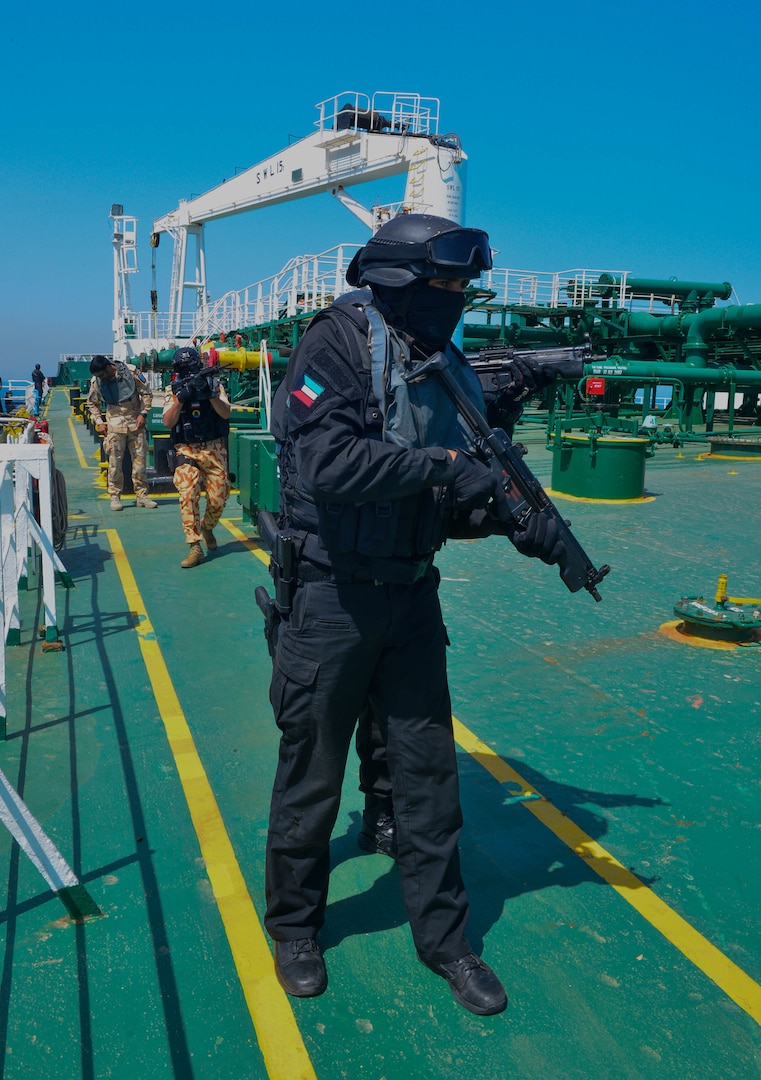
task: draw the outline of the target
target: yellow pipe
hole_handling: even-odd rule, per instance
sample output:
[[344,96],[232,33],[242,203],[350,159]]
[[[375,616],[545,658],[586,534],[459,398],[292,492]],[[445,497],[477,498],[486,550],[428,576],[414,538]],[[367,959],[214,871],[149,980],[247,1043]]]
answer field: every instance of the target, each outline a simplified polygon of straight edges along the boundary
[[[261,351],[246,350],[242,348],[238,349],[216,349],[216,362],[225,367],[233,368],[239,371],[257,369],[261,362]],[[203,355],[208,355],[212,348],[210,344],[208,347],[202,349]],[[267,353],[267,359],[271,364],[271,354]]]

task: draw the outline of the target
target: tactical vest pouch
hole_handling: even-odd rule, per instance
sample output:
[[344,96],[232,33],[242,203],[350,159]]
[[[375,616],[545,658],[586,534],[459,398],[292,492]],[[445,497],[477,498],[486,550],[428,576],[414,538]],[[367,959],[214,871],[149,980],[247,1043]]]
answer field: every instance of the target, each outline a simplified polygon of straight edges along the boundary
[[177,424],[171,430],[171,440],[173,445],[180,443],[189,445],[208,442],[223,438],[227,438],[229,430],[229,422],[218,415],[209,400],[183,405]]
[[355,545],[357,530],[358,509],[354,504],[332,503],[317,503],[318,524],[317,531],[319,540],[323,547],[330,553],[345,554],[356,550]]
[[403,500],[394,500],[363,505],[359,508],[356,550],[360,555],[375,558],[385,558],[407,554],[406,550],[400,550],[403,540],[403,530],[399,529],[400,508]]
[[370,503],[361,505],[341,503],[318,503],[318,536],[321,543],[330,554],[342,555],[352,553],[367,557],[386,558],[401,554],[397,549],[397,524],[399,516],[399,502]]
[[319,529],[319,515],[315,501],[298,489],[294,489],[285,508],[285,514],[288,520],[294,523],[295,527],[308,532],[317,533]]
[[415,540],[417,552],[425,553],[437,551],[444,542],[448,534],[448,527],[451,509],[451,489],[438,487],[424,491],[420,495],[418,501],[417,527]]
[[427,556],[439,548],[446,537],[448,514],[447,491],[438,487],[404,499],[359,505],[332,503],[318,504],[318,536],[321,544],[331,556],[355,554],[364,558],[378,559],[405,558],[419,559]]

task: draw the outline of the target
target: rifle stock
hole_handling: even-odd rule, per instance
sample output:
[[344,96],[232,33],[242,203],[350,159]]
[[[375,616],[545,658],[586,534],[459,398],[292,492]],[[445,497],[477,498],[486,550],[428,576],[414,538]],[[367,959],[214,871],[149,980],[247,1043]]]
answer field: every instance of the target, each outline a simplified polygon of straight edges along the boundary
[[469,399],[449,370],[449,363],[445,355],[439,351],[404,378],[410,382],[433,375],[440,380],[445,391],[474,435],[474,449],[483,461],[499,472],[510,514],[517,528],[524,529],[533,515],[542,514],[555,521],[559,539],[563,544],[563,553],[559,562],[560,577],[571,592],[585,588],[598,603],[601,599],[597,587],[610,570],[608,565],[596,568],[534,475],[524,462],[522,453],[502,429],[492,429],[483,415]]

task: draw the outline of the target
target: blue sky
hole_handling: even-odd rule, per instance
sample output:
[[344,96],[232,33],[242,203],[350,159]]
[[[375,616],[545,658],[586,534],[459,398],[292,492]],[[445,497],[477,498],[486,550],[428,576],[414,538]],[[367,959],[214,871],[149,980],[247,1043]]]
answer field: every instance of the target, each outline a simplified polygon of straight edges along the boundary
[[[0,376],[27,379],[35,362],[54,375],[61,352],[110,350],[113,295],[110,206],[117,202],[138,219],[140,273],[133,281],[133,307],[149,308],[152,221],[192,195],[202,192],[313,131],[316,103],[347,90],[415,92],[441,101],[441,131],[457,133],[469,158],[466,221],[489,232],[501,266],[553,271],[577,267],[626,270],[643,277],[732,282],[741,303],[761,302],[760,98],[761,2],[590,2],[503,3],[475,8],[402,4],[322,6],[295,0],[285,5],[229,2],[220,8],[192,3],[102,5],[88,1],[70,6],[13,5],[3,19],[1,209]],[[207,226],[208,285],[212,298],[274,273],[292,256],[367,239],[360,223],[327,194]],[[171,246],[166,237],[156,256],[160,308],[167,310]],[[366,205],[402,197],[402,178],[390,190],[367,184],[352,191]]]

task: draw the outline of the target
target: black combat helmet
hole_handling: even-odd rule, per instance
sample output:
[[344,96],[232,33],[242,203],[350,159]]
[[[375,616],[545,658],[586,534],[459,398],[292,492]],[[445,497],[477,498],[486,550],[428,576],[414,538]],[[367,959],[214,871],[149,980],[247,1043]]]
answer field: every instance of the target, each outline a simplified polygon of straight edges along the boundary
[[466,228],[450,220],[432,215],[416,214],[402,214],[383,225],[367,244],[356,253],[346,273],[347,282],[354,287],[368,283],[397,288],[402,288],[417,280],[474,278],[492,267],[492,261],[488,235],[481,230]]
[[201,360],[198,352],[194,347],[184,346],[176,349],[173,359],[173,369],[184,377],[201,370]]

